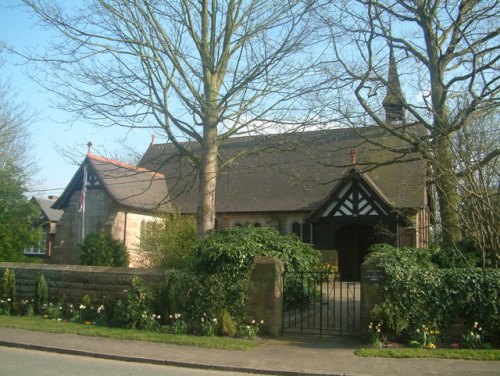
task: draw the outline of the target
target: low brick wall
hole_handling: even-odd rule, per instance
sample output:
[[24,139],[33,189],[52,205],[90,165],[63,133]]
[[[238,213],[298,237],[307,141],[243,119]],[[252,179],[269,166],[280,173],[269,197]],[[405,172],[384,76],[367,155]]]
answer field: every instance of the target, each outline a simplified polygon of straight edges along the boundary
[[17,291],[16,295],[20,298],[33,298],[38,277],[42,272],[48,285],[49,300],[56,301],[64,296],[67,301],[79,303],[84,295],[89,295],[94,303],[101,302],[104,296],[125,297],[125,292],[131,285],[132,276],[137,276],[152,285],[158,285],[164,278],[165,271],[156,269],[121,268],[93,266],[69,265],[39,264],[11,263],[0,263],[0,280],[2,282],[5,269],[9,268],[15,272]]

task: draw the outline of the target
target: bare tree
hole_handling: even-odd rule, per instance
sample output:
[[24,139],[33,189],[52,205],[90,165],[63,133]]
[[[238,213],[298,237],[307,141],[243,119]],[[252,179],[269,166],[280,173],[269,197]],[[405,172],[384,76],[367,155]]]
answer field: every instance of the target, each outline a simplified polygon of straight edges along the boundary
[[[453,143],[454,156],[457,162],[456,186],[461,197],[460,219],[464,236],[472,241],[481,251],[483,267],[488,266],[498,267],[500,263],[500,157],[495,155],[492,151],[500,147],[500,133],[498,112],[494,112],[477,119],[471,126],[458,131]],[[485,160],[485,156],[490,156],[491,160],[478,166],[480,162]]]
[[[49,68],[50,80],[40,83],[61,96],[61,107],[99,125],[154,128],[164,133],[182,155],[187,156],[199,174],[199,203],[197,217],[198,233],[202,236],[215,227],[215,193],[218,170],[226,163],[218,158],[218,148],[228,137],[268,126],[270,119],[275,123],[291,117],[294,104],[301,92],[301,84],[307,81],[308,67],[313,65],[311,58],[302,50],[310,32],[309,24],[310,12],[316,7],[315,0],[221,0],[94,0],[82,1],[78,9],[64,9],[61,2],[50,0],[23,0],[45,24],[57,30],[62,38],[47,55],[35,58]],[[199,143],[201,152],[197,153],[182,144],[187,140]]]
[[[499,53],[498,0],[416,0],[408,1],[386,0],[346,0],[331,2],[329,11],[318,15],[324,27],[323,32],[329,31],[327,41],[331,59],[325,59],[325,70],[331,78],[331,97],[322,98],[321,105],[339,114],[352,126],[374,124],[407,142],[428,161],[431,166],[429,180],[437,192],[439,211],[437,215],[442,227],[442,240],[445,245],[455,245],[461,236],[459,207],[461,202],[455,178],[465,173],[458,170],[459,165],[453,152],[453,140],[457,132],[470,126],[478,117],[498,106],[499,77],[498,72]],[[473,165],[476,170],[492,161],[499,153],[498,147],[491,150]],[[427,136],[412,131],[411,123],[419,123],[427,129]],[[469,173],[472,166],[467,164],[466,168]]]
[[[27,127],[30,118],[30,114],[27,108],[22,104],[17,103],[13,94],[13,90],[7,83],[3,82],[0,85],[0,168],[14,168],[24,184],[31,182],[36,169],[33,156],[30,151],[30,134]],[[0,61],[0,69],[2,65]]]

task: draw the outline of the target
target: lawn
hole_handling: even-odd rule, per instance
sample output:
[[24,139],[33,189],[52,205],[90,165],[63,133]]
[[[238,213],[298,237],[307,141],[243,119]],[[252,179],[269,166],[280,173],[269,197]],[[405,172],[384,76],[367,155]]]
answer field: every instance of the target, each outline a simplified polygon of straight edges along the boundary
[[476,360],[500,360],[500,350],[496,349],[472,350],[474,349],[453,349],[439,348],[435,349],[405,348],[361,348],[356,351],[356,355],[362,357],[374,357],[397,358],[428,358],[451,359]]
[[104,337],[119,339],[165,343],[181,345],[230,350],[249,350],[259,346],[256,341],[237,338],[219,337],[209,337],[189,335],[170,334],[130,329],[113,328],[93,325],[86,325],[63,321],[55,321],[38,317],[28,317],[8,316],[0,315],[0,326],[5,327],[14,328],[51,333],[68,333],[87,336]]

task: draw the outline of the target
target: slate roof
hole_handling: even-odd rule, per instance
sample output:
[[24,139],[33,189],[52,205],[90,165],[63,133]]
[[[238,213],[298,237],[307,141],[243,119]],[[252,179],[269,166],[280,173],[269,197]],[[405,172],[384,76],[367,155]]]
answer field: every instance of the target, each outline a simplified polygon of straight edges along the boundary
[[170,211],[171,206],[168,200],[168,191],[166,183],[165,176],[161,173],[142,168],[99,156],[89,153],[62,194],[53,205],[52,208],[57,209],[63,209],[67,206],[72,193],[82,189],[83,171],[83,166],[88,165],[88,175],[93,173],[99,183],[108,194],[119,206],[133,209],[151,211],[160,211],[165,212]]
[[62,216],[63,212],[62,210],[54,209],[51,207],[54,202],[54,200],[39,198],[34,197],[33,199],[39,206],[41,208],[43,217],[47,220],[51,222],[58,222]]
[[[357,168],[363,172],[374,186],[394,208],[423,208],[425,204],[425,164],[403,141],[376,127],[356,129],[322,130],[284,135],[268,135],[231,138],[220,147],[220,159],[225,162],[242,153],[247,153],[220,171],[216,195],[216,212],[227,212],[312,211],[319,207],[352,166],[351,149],[357,149]],[[138,165],[165,173],[171,199],[174,206],[184,213],[196,213],[198,184],[196,172],[185,157],[180,157],[173,144],[156,144],[149,147]],[[200,153],[200,146],[195,143],[185,143],[193,153]],[[423,133],[422,127],[408,127],[408,132]]]

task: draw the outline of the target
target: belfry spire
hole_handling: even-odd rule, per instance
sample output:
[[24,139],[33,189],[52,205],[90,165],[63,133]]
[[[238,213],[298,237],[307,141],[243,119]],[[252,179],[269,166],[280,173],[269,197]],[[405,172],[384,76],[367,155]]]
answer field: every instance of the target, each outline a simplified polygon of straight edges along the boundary
[[390,50],[389,59],[389,64],[387,84],[387,92],[383,101],[383,105],[386,115],[386,120],[388,123],[397,122],[404,122],[404,108],[401,100],[403,97],[403,93],[401,88],[397,66],[392,45],[390,42],[389,46]]

